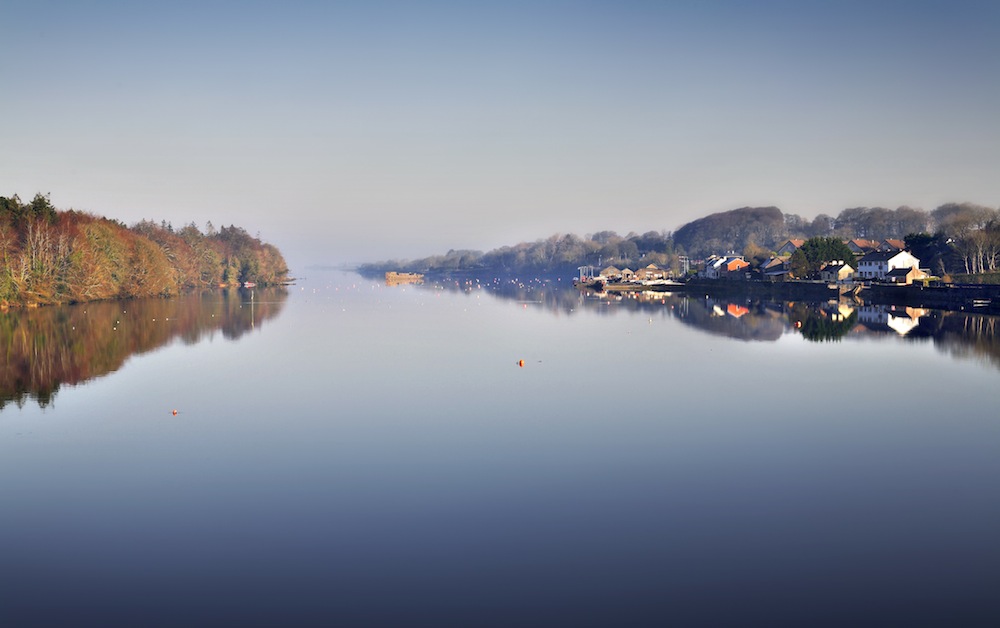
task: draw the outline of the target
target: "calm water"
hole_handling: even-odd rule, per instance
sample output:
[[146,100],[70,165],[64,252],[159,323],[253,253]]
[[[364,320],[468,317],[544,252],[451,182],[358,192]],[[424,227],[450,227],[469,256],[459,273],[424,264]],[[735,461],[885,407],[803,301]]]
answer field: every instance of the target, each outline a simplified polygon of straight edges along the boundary
[[438,625],[998,625],[1000,573],[1000,336],[992,317],[964,313],[715,301],[702,295],[641,299],[585,298],[557,282],[388,287],[347,273],[317,274],[285,291],[214,293],[179,300],[104,304],[0,314],[0,346],[7,356],[0,384],[0,625]]

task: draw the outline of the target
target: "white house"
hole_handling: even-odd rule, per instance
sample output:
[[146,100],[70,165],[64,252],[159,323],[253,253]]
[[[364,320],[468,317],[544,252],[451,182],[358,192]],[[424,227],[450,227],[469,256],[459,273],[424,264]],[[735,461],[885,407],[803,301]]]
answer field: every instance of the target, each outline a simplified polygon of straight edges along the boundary
[[838,283],[846,281],[850,279],[854,276],[855,270],[852,266],[841,260],[830,262],[820,270],[820,275],[822,280],[827,282]]
[[905,251],[876,251],[865,255],[858,261],[858,276],[863,279],[884,281],[889,272],[898,268],[919,268],[919,260],[911,254]]

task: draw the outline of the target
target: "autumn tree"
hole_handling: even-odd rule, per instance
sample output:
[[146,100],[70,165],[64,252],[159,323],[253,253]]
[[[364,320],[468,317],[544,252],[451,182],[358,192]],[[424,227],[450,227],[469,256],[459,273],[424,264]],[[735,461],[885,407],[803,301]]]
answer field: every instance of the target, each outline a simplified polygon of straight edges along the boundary
[[18,197],[0,197],[0,303],[57,303],[141,296],[172,295],[184,290],[218,283],[226,264],[235,266],[234,280],[279,283],[287,277],[287,267],[279,251],[236,227],[228,228],[225,235],[204,236],[195,228],[175,232],[169,222],[143,221],[128,229],[121,222],[71,210],[62,212],[55,209],[46,195],[37,194],[30,203],[22,203]]

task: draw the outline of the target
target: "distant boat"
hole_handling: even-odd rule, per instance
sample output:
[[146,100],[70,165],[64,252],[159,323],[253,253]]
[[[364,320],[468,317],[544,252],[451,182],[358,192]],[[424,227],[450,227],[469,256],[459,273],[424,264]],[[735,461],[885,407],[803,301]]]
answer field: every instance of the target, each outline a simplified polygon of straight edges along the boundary
[[246,288],[251,288],[256,287],[256,283],[255,282],[247,281],[248,282],[244,282],[243,287]]

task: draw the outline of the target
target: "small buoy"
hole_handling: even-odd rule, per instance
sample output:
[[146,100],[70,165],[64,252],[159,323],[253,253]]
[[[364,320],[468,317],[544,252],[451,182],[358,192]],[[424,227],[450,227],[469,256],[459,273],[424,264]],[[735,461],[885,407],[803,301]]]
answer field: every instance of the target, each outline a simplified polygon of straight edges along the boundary
[[172,412],[172,415],[176,416],[178,413],[178,412],[175,408]]
[[524,360],[522,358],[520,361],[519,359],[518,365],[523,368],[524,364]]

